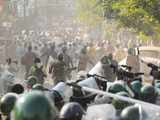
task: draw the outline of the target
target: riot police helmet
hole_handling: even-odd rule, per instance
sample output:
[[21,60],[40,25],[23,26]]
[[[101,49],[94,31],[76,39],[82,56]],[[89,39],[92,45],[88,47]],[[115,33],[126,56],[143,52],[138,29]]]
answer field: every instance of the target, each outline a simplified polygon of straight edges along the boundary
[[53,103],[49,97],[42,92],[40,91],[34,91],[27,93],[20,97],[16,103],[13,110],[12,111],[12,120],[43,120],[56,120],[57,116],[56,108],[55,107]]
[[114,83],[109,87],[108,92],[114,93],[123,92],[121,91],[126,92],[126,90],[124,86],[122,84],[118,83]]
[[[126,107],[130,105],[131,104],[127,102],[119,99],[118,98],[114,98],[112,101],[112,103],[117,110],[122,110]],[[126,92],[119,92],[115,95],[117,95],[125,97],[130,97],[128,93]]]
[[144,102],[155,103],[157,96],[157,92],[155,88],[151,85],[146,85],[141,88],[141,93],[140,94],[141,100],[146,101]]
[[16,83],[18,84],[14,84],[11,88],[11,92],[18,94],[22,94],[24,92],[24,88],[22,84]]
[[9,93],[5,94],[1,99],[0,104],[0,109],[2,114],[7,115],[11,112],[14,106],[16,101],[17,101],[18,97],[19,96],[15,93]]
[[71,102],[66,104],[62,107],[62,108],[60,112],[60,117],[59,115],[60,120],[81,120],[84,114],[85,114],[84,110],[80,104],[75,102]]
[[33,84],[32,90],[37,90],[44,91],[44,88],[42,84],[38,84],[38,83],[34,85]]

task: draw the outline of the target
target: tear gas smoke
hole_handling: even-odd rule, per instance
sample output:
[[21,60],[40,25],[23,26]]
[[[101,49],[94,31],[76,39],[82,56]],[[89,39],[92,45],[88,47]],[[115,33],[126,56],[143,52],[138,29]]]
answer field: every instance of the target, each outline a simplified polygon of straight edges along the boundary
[[116,116],[116,111],[114,107],[110,104],[104,104],[106,105],[103,104],[101,105],[95,105],[88,107],[86,114],[86,116],[82,119],[85,120],[108,120]]

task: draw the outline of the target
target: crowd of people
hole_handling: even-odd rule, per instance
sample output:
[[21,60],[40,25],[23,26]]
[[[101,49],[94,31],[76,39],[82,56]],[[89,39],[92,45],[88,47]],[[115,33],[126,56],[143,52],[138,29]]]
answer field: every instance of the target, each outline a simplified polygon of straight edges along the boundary
[[[53,65],[58,66],[56,65],[60,66],[55,68],[60,68],[60,67],[64,69],[60,74],[62,74],[65,70],[65,78],[63,77],[61,78],[65,79],[69,80],[73,78],[77,72],[82,71],[88,71],[99,61],[102,56],[106,55],[113,54],[115,60],[119,61],[123,59],[126,55],[125,50],[120,47],[113,47],[113,45],[108,41],[96,41],[95,43],[95,40],[86,41],[76,37],[77,36],[67,38],[65,37],[66,35],[59,37],[54,37],[50,35],[51,33],[46,32],[26,31],[22,31],[21,33],[14,35],[14,45],[10,48],[13,48],[12,50],[10,49],[10,51],[6,50],[7,58],[5,59],[11,59],[12,62],[9,63],[6,61],[7,66],[10,66],[10,71],[11,73],[15,73],[16,76],[21,77],[21,79],[26,79],[28,75],[33,73],[31,72],[35,72],[38,67],[36,66],[38,65],[44,73],[47,78],[49,73],[50,75],[52,71],[53,73]],[[4,64],[3,59],[0,63]],[[9,43],[4,46],[9,46]],[[11,55],[9,53],[12,51]],[[41,78],[42,81],[44,81],[43,79]],[[64,76],[64,75],[60,75],[60,76]],[[64,61],[64,63],[61,62]],[[54,77],[53,74],[52,77]],[[54,61],[55,63],[52,62]],[[55,73],[58,74],[60,73]],[[24,76],[22,75],[25,74]]]
[[[156,80],[153,85],[147,85],[143,83],[143,80],[135,79],[133,78],[138,74],[140,68],[138,55],[136,55],[133,48],[128,49],[127,53],[122,46],[118,45],[115,47],[108,41],[85,41],[75,38],[67,41],[63,38],[54,40],[49,34],[31,32],[27,33],[23,31],[14,38],[16,46],[15,53],[16,53],[15,58],[8,58],[5,65],[1,67],[2,71],[1,76],[3,76],[4,72],[8,71],[7,76],[15,79],[20,78],[14,81],[11,85],[5,86],[5,90],[3,91],[0,103],[1,119],[4,120],[78,120],[156,120],[160,116],[157,113],[158,106],[152,104],[158,104],[160,87],[159,80]],[[127,57],[126,67],[131,66],[132,69],[128,71],[119,71],[119,67],[118,63],[125,58]],[[135,80],[128,81],[122,78],[126,77],[126,76]],[[150,116],[151,112],[155,113],[154,119]],[[145,109],[146,105],[150,105],[151,109]],[[145,102],[136,102],[140,104],[135,104],[134,100],[141,101]],[[89,90],[84,87],[91,88],[91,90]],[[108,95],[105,93],[111,93]],[[127,98],[131,98],[128,101]],[[100,94],[97,92],[100,91]]]

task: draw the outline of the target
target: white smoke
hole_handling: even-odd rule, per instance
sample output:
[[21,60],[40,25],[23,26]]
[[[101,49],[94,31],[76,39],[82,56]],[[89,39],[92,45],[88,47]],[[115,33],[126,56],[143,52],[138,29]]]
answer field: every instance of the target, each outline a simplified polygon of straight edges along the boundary
[[112,106],[114,105],[108,104],[103,104],[99,105],[95,105],[88,107],[85,117],[84,116],[83,120],[107,120],[115,117],[116,113],[116,111],[114,107]]
[[64,93],[65,99],[64,100],[65,102],[69,102],[70,98],[73,94],[73,92],[72,88],[66,85],[65,88]]

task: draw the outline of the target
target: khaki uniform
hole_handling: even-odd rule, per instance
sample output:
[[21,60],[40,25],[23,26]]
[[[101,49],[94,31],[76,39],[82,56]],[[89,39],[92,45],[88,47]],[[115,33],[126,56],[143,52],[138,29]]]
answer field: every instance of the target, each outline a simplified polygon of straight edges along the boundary
[[54,85],[55,85],[60,82],[63,81],[67,80],[66,79],[66,65],[64,61],[57,61],[59,60],[55,61],[55,62],[51,64],[49,71],[50,74],[52,74],[52,78],[54,79]]
[[78,71],[85,71],[87,67],[87,65],[89,61],[89,56],[85,54],[81,54],[79,60],[78,67]]
[[68,69],[74,68],[73,67],[73,63],[71,57],[67,54],[63,54],[64,58],[64,61],[68,70],[66,72],[66,76],[68,80],[70,80],[72,76],[72,74],[71,76],[72,71]]
[[[106,77],[110,82],[111,82],[115,81],[116,77],[116,75],[113,68],[109,67],[111,66],[107,64],[101,64],[102,68],[102,76]],[[117,62],[113,60],[111,61],[113,65],[117,66]]]
[[95,60],[96,54],[96,49],[93,45],[92,47],[88,48],[88,54],[87,52],[88,56],[92,59],[93,62]]
[[21,62],[23,66],[24,64],[26,71],[26,76],[27,78],[30,68],[33,66],[34,62],[35,57],[36,59],[36,54],[32,52],[29,52],[25,53],[26,54],[22,57]]

